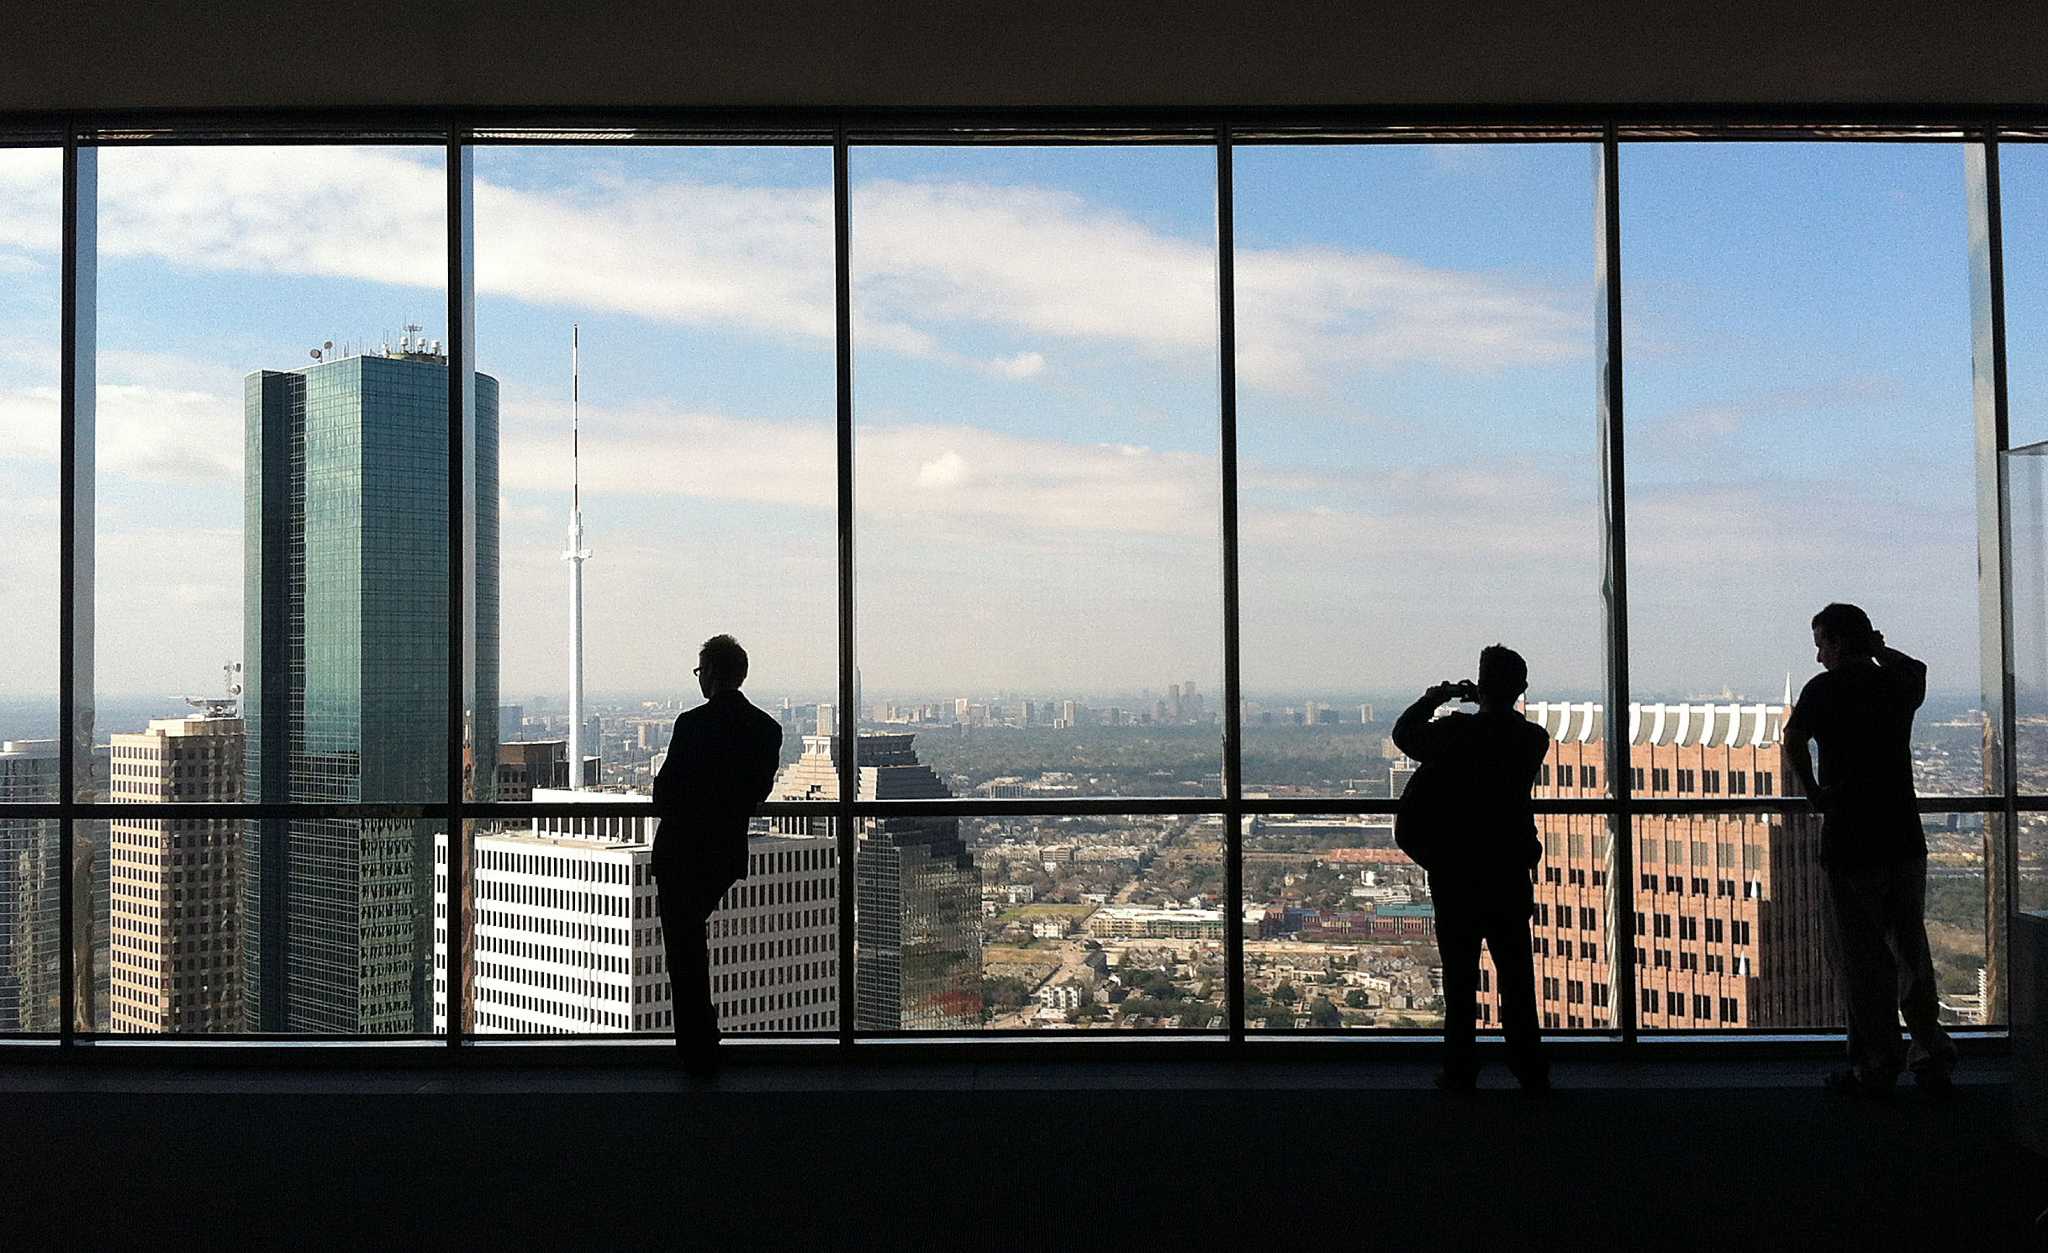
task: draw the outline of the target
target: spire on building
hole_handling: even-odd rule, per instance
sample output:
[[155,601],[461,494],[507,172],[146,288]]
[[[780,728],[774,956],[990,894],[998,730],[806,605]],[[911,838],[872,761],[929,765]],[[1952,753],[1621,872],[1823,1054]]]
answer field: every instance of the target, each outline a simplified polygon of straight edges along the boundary
[[572,507],[564,560],[569,563],[570,578],[569,633],[569,729],[568,733],[569,785],[573,791],[584,787],[584,656],[583,633],[583,565],[593,555],[584,546],[583,527],[580,509],[580,325],[572,323]]

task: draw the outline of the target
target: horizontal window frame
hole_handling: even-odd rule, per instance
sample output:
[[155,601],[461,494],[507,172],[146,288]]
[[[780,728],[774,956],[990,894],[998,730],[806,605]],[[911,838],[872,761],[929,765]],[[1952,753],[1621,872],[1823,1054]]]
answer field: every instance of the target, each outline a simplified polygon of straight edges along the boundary
[[[937,799],[857,800],[850,806],[854,817],[968,818],[1165,816],[1228,817],[1234,811],[1243,815],[1394,816],[1402,809],[1402,799],[1331,796],[1247,799],[1233,807],[1219,797],[1110,797],[1090,798],[1010,799],[960,797]],[[0,819],[103,821],[127,819],[448,819],[458,807],[447,802],[57,802],[0,803]],[[578,802],[461,802],[460,817],[477,820],[569,817],[646,818],[656,816],[651,799]],[[1792,816],[1815,814],[1804,798],[1637,798],[1628,798],[1629,813],[1672,815],[1769,814]],[[1532,812],[1538,815],[1614,815],[1622,810],[1619,797],[1532,798]],[[1990,795],[1917,797],[1913,805],[1918,813],[2000,813],[2007,807],[2005,797]],[[756,817],[840,817],[849,807],[834,800],[770,800],[755,808]],[[2020,812],[2048,812],[2048,794],[2017,797]]]
[[1835,106],[1805,105],[1778,108],[1732,107],[1579,106],[1557,109],[1401,106],[1159,109],[988,109],[676,108],[450,110],[403,107],[377,110],[260,110],[118,109],[68,112],[0,112],[0,147],[127,146],[460,145],[833,147],[839,136],[849,146],[1214,146],[1222,132],[1241,145],[1598,144],[1609,134],[1621,144],[1682,142],[1901,143],[2048,142],[2048,106]]

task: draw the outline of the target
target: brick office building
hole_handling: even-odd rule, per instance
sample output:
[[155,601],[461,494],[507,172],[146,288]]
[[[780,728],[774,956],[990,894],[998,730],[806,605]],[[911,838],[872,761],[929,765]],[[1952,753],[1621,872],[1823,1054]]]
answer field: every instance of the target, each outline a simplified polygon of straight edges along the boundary
[[[1612,954],[1624,946],[1636,963],[1638,1022],[1643,1029],[1788,1028],[1833,1025],[1839,1020],[1831,958],[1828,953],[1818,822],[1805,814],[1646,815],[1634,818],[1635,915],[1617,930],[1609,909],[1612,863],[1607,820],[1599,815],[1540,815],[1538,823],[1544,846],[1532,926],[1539,1010],[1546,1029],[1611,1028]],[[1780,739],[1787,704],[1679,703],[1629,706],[1631,789],[1637,798],[1738,801],[1798,794]],[[1597,703],[1531,702],[1524,712],[1552,738],[1534,793],[1539,798],[1592,798],[1606,794],[1604,709]],[[1499,997],[1490,962],[1482,975],[1480,1021],[1498,1023]]]

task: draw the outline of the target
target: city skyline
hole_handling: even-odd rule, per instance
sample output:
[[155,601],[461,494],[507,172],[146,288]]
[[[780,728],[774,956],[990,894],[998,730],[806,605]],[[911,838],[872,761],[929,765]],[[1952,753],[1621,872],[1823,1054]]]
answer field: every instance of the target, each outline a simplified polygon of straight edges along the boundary
[[[871,690],[1110,689],[1169,649],[1179,670],[1220,679],[1210,159],[1191,150],[856,151],[853,172],[860,662]],[[1341,688],[1389,696],[1511,636],[1557,690],[1597,691],[1600,653],[1592,351],[1591,167],[1583,150],[1547,145],[1240,151],[1236,201],[1245,693]],[[1861,598],[1897,642],[1928,655],[1938,690],[1964,694],[1977,684],[1962,170],[1956,147],[1660,144],[1624,153],[1632,466],[1631,629],[1640,694],[1682,694],[1727,682],[1754,695],[1807,668],[1803,621],[1822,598]],[[505,689],[546,693],[562,673],[560,526],[568,507],[566,325],[584,322],[585,495],[604,503],[590,525],[590,690],[672,690],[677,635],[740,634],[788,691],[833,690],[836,631],[809,607],[838,580],[833,558],[829,154],[808,150],[490,150],[477,154],[478,359],[505,378]],[[135,149],[101,152],[99,691],[202,690],[234,646],[234,394],[242,374],[331,340],[380,342],[408,321],[441,321],[440,160],[399,149]],[[0,471],[27,542],[1,559],[14,585],[54,584],[55,161],[34,151],[0,158],[0,263],[24,276],[0,308]],[[27,647],[0,671],[0,693],[45,696],[55,683],[54,607],[34,599],[12,609]],[[1917,510],[1886,569],[1861,569],[1849,555],[1872,531],[1839,507],[1817,531],[1804,502],[1821,497]],[[1711,553],[1684,543],[1700,516],[1740,521]],[[143,649],[133,623],[175,618],[179,648]],[[1857,231],[1795,230],[1786,223],[1819,212],[1859,214]],[[1827,453],[1846,438],[1871,454],[1852,471]],[[1438,575],[1418,601],[1400,578],[1417,565]],[[1789,535],[1817,551],[1786,581]]]

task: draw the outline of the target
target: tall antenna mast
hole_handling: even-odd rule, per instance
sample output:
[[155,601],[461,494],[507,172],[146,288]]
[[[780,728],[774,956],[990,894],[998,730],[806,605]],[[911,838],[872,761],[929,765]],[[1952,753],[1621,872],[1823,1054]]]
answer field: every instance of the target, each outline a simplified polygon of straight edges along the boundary
[[572,322],[572,512],[580,512],[580,325]]
[[567,750],[571,790],[581,791],[584,786],[584,656],[583,633],[583,565],[592,555],[583,545],[583,527],[580,509],[580,325],[572,323],[572,509],[564,560],[570,564],[569,641],[569,726]]

